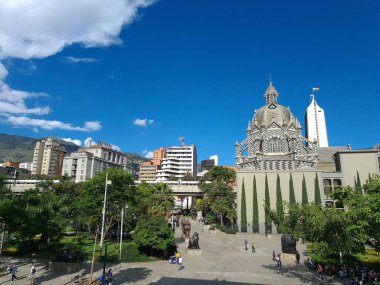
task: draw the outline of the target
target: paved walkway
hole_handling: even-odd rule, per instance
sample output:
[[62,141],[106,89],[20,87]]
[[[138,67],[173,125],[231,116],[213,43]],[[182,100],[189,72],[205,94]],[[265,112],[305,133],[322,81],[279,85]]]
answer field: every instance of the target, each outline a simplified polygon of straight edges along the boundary
[[[186,251],[187,244],[183,242],[179,244],[179,249],[182,254],[185,268],[179,271],[177,265],[170,265],[168,261],[160,261],[141,263],[126,263],[119,265],[108,265],[107,269],[112,267],[114,272],[114,280],[113,285],[122,284],[128,284],[143,285],[147,284],[158,285],[172,285],[176,284],[185,285],[227,284],[231,285],[262,284],[346,284],[333,279],[322,282],[317,279],[315,273],[308,270],[303,266],[297,267],[293,264],[283,264],[283,268],[276,271],[272,259],[272,249],[279,253],[280,247],[280,236],[275,235],[268,239],[264,235],[254,234],[247,234],[229,235],[219,232],[203,232],[201,224],[192,222],[192,233],[196,231],[200,232],[200,246],[205,254],[200,256],[188,255]],[[57,285],[64,284],[75,284],[75,282],[69,283],[74,274],[58,274],[47,271],[47,261],[35,260],[37,268],[37,284]],[[13,260],[7,259],[2,262],[14,262],[18,264],[19,272],[18,276],[23,278],[13,284],[30,284],[26,277],[29,273],[31,260]],[[246,238],[250,244],[254,241],[256,245],[256,253],[244,250],[244,242]],[[96,266],[95,277],[100,277],[102,270],[102,266],[99,262]],[[11,284],[9,276],[2,276],[0,280],[0,284]],[[301,262],[304,248],[301,244],[298,248],[301,253]],[[176,237],[180,237],[180,231],[176,228]]]

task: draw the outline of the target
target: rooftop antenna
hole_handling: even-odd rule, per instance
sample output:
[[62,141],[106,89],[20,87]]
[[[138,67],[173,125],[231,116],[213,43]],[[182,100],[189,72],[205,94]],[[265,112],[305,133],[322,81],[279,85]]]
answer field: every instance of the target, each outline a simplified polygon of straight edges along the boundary
[[184,146],[185,144],[185,138],[183,137],[179,137],[178,140],[179,141],[181,146]]

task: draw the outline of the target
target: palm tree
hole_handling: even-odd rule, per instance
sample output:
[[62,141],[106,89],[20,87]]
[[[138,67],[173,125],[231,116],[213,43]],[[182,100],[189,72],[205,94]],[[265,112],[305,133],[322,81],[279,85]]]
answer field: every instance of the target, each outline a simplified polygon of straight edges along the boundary
[[163,183],[159,183],[154,186],[155,190],[155,191],[152,197],[151,205],[148,211],[148,213],[152,216],[157,216],[166,217],[172,210],[174,206],[174,197],[172,191],[168,186],[167,184]]

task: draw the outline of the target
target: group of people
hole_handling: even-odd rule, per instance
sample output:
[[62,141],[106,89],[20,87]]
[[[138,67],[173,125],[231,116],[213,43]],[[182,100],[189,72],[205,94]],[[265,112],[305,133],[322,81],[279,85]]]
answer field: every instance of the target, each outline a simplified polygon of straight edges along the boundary
[[183,263],[183,261],[181,253],[177,251],[173,256],[170,256],[169,261],[170,259],[170,264],[177,264],[178,266],[178,270],[182,270],[184,268]]
[[272,255],[272,259],[275,263],[275,266],[276,270],[281,268],[282,266],[281,253],[276,254],[275,250],[273,248]]
[[[249,249],[249,243],[247,239],[246,239],[244,243],[244,247],[247,252]],[[254,242],[252,242],[251,248],[251,252],[254,253],[256,252],[256,247]]]
[[112,285],[113,279],[112,269],[110,268],[107,273],[103,276],[103,275],[99,278],[99,282],[101,282],[101,284],[105,284]]

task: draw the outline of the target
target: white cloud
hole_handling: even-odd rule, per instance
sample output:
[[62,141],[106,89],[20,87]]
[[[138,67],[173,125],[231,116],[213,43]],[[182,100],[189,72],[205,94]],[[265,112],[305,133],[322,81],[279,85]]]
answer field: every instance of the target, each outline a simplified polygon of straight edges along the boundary
[[[21,1],[3,0],[0,3],[0,59],[17,58],[21,59],[44,58],[58,53],[65,47],[74,44],[81,44],[86,47],[103,47],[121,43],[119,35],[125,25],[132,23],[136,16],[139,8],[143,8],[153,4],[156,0],[77,0],[73,1],[61,0],[48,1],[42,0],[25,0]],[[32,127],[34,131],[38,132],[39,128],[47,130],[57,129],[83,131],[87,132],[99,130],[102,126],[99,121],[86,121],[84,127],[77,126],[56,120],[35,119],[24,115],[44,115],[49,114],[51,110],[49,106],[40,106],[28,107],[26,103],[28,99],[44,96],[47,94],[15,90],[3,81],[9,72],[4,67],[0,62],[0,111],[2,120],[12,125],[22,127]],[[69,57],[65,59],[73,62],[92,62],[96,59]],[[32,65],[30,70],[36,70],[36,66]]]
[[84,141],[84,146],[87,147],[91,146],[96,145],[96,144],[91,137],[87,137]]
[[81,140],[77,139],[66,138],[62,138],[62,140],[69,142],[71,142],[79,146],[83,145],[82,144]]
[[119,146],[112,144],[111,143],[111,148],[118,151],[121,151],[121,148]]
[[74,126],[69,123],[60,122],[62,121],[53,120],[37,119],[24,116],[15,116],[11,115],[9,116],[5,116],[3,119],[5,122],[13,126],[24,127],[40,128],[46,130],[54,130],[56,129],[74,131],[80,131],[89,132],[95,129],[87,128],[86,125],[88,123],[99,123],[97,122],[86,122],[84,127]]
[[4,80],[8,74],[8,72],[2,63],[0,63],[0,112],[8,114],[28,114],[45,115],[50,113],[51,109],[47,106],[39,107],[35,107],[31,108],[26,105],[26,100],[39,97],[47,96],[46,94],[39,92],[29,92],[12,89]]
[[141,152],[144,154],[145,154],[149,151],[145,149]]
[[139,9],[151,5],[155,0],[90,0],[77,0],[73,1],[61,0],[48,1],[36,0],[25,0],[21,1],[9,0],[1,0],[0,5],[0,60],[9,57],[26,59],[35,58],[43,58],[57,53],[67,46],[77,43],[82,44],[86,47],[102,47],[121,43],[119,35],[123,27],[133,22]]
[[86,130],[91,131],[97,131],[101,129],[102,127],[101,123],[98,121],[86,121],[84,127]]
[[70,63],[82,63],[80,62],[86,63],[90,63],[97,62],[100,60],[93,58],[87,58],[89,57],[80,58],[69,56],[67,56],[66,58],[65,56],[65,60]]
[[154,156],[154,152],[152,151],[148,151],[147,153],[146,151],[145,158],[152,159]]
[[147,125],[152,125],[154,122],[154,120],[150,119],[142,119],[136,118],[135,120],[134,118],[133,124],[137,126],[144,127],[149,126]]

